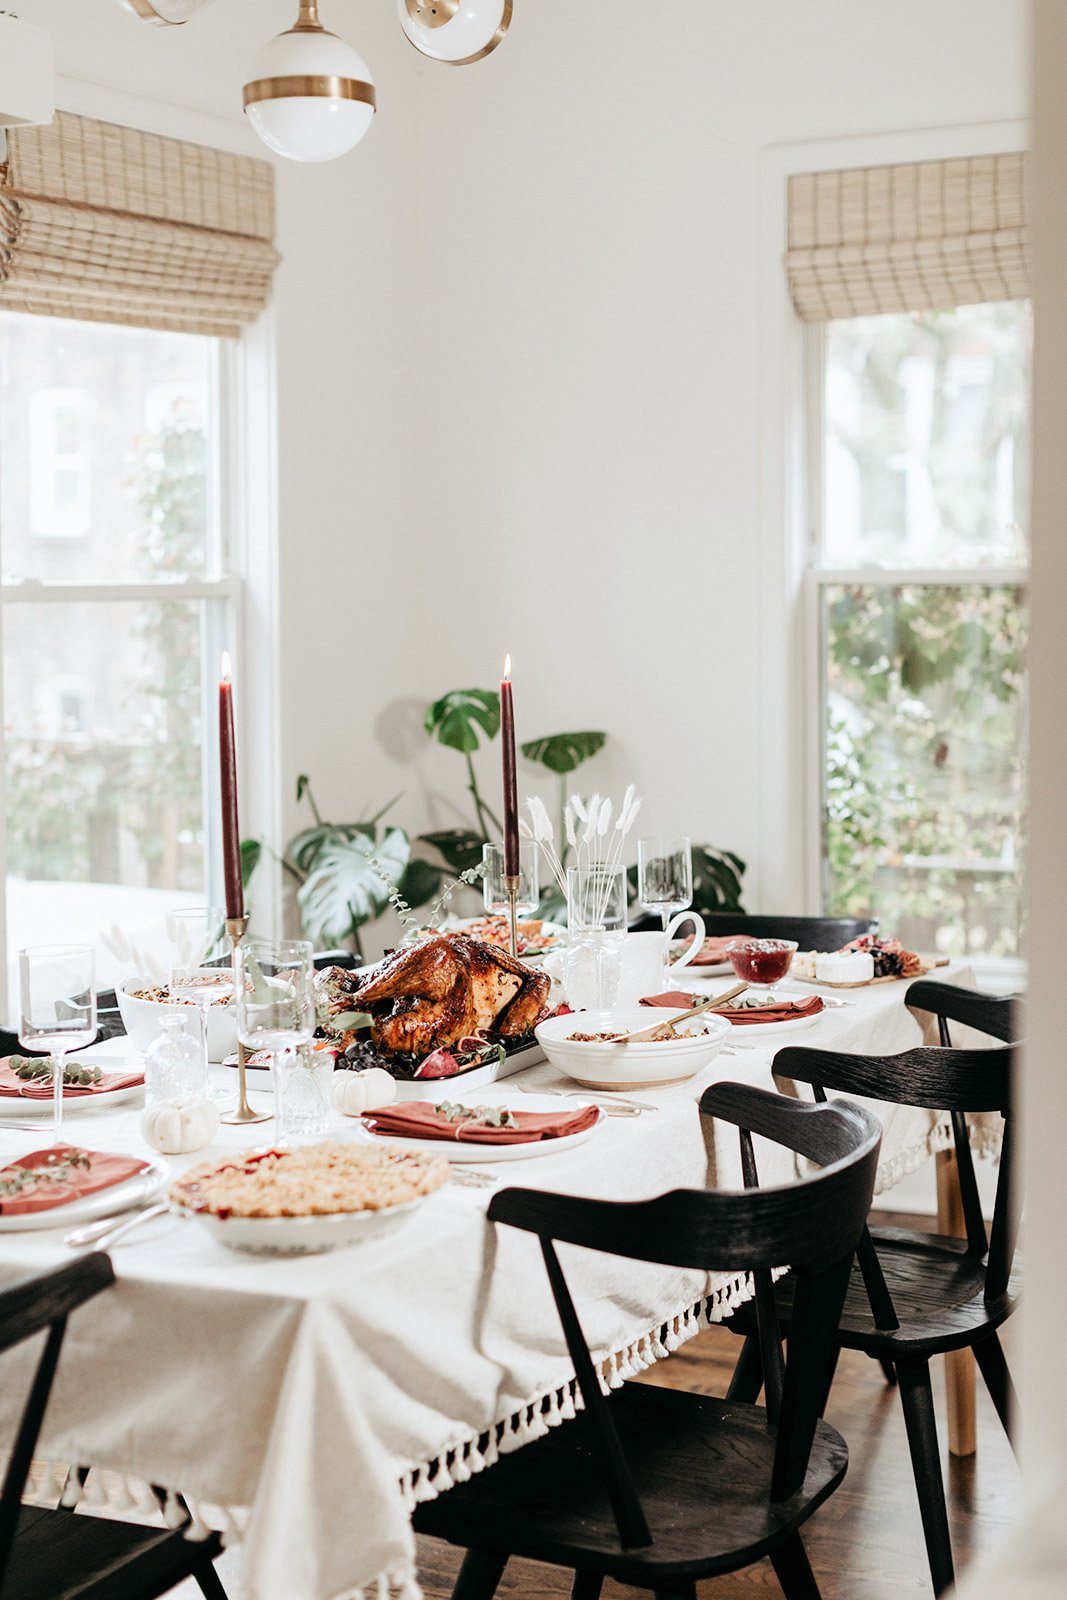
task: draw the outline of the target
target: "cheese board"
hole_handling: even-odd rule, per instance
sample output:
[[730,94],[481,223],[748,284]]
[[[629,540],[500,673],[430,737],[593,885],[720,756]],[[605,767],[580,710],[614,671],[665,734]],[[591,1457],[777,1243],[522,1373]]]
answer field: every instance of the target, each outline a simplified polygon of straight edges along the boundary
[[852,989],[882,984],[915,981],[939,967],[944,967],[950,965],[949,958],[940,958],[927,963],[923,963],[917,971],[907,974],[888,974],[860,980],[837,981],[803,977],[790,972],[789,977],[791,981],[817,988],[840,989]]

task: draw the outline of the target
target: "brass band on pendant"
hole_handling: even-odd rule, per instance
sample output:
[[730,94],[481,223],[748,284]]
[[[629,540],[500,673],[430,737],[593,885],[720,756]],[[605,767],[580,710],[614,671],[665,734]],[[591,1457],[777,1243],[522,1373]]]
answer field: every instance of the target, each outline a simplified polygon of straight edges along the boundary
[[161,15],[150,0],[128,0],[129,5],[139,18],[167,26],[177,26],[184,25],[185,18],[179,22],[175,22]]
[[284,98],[331,98],[365,103],[376,110],[376,94],[374,85],[364,81],[329,74],[280,76],[260,79],[247,83],[243,90],[243,103],[245,107],[265,101]]
[[435,29],[445,25],[455,14],[459,7],[460,0],[405,0],[406,10],[413,22],[429,29]]
[[[482,49],[466,57],[452,60],[435,57],[429,58],[443,65],[460,66],[474,63],[484,58],[496,48],[507,33],[512,19],[513,7],[513,0],[506,0],[500,23],[493,36]],[[414,21],[420,21],[418,0],[406,0],[406,8]],[[439,21],[425,26],[440,27],[450,19],[446,17]],[[405,33],[412,46],[418,50],[419,46]]]

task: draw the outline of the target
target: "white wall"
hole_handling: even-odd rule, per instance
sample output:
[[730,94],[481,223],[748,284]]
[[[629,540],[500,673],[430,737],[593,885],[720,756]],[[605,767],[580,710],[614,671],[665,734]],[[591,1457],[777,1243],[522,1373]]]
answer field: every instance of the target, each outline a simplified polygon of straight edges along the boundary
[[[612,8],[555,0],[519,0],[511,33],[497,52],[471,69],[447,70],[420,59],[399,36],[392,0],[328,0],[325,19],[355,41],[375,69],[381,106],[370,136],[352,156],[317,170],[279,163],[281,269],[275,298],[282,604],[280,723],[286,830],[296,821],[290,792],[297,771],[311,772],[326,810],[351,816],[403,789],[397,816],[410,826],[461,821],[464,800],[460,759],[424,741],[420,706],[449,686],[493,683],[506,649],[514,654],[520,738],[575,727],[605,727],[614,737],[594,776],[618,790],[632,776],[647,795],[646,827],[670,826],[736,849],[750,860],[749,905],[795,909],[804,894],[797,664],[781,631],[788,544],[776,472],[784,441],[764,389],[777,396],[781,330],[768,321],[766,278],[778,286],[777,241],[761,231],[761,187],[783,141],[831,140],[845,162],[868,135],[1022,118],[1026,100],[1025,0],[898,0],[890,7],[857,7],[848,0],[697,7],[679,0],[623,0]],[[183,30],[156,30],[132,21],[113,0],[23,0],[23,15],[54,28],[61,74],[152,98],[157,123],[210,138],[205,114],[228,118],[225,137],[240,139],[239,86],[256,45],[290,20],[291,0],[218,0]]]

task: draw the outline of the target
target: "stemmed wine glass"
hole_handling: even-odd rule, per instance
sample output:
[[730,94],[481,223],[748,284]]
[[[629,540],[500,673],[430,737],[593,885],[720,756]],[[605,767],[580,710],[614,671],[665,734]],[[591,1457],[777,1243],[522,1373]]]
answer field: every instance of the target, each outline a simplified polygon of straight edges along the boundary
[[278,1137],[284,1136],[284,1095],[277,1055],[288,1058],[290,1052],[298,1051],[311,1042],[316,1024],[316,1012],[312,947],[309,941],[243,940],[236,948],[237,1030],[240,1043],[249,1051],[268,1051],[271,1055]]
[[70,1051],[88,1045],[96,1038],[97,1022],[93,947],[81,945],[31,946],[19,951],[20,993],[19,1043],[27,1050],[49,1048],[52,1056],[53,1084],[53,1142],[59,1146],[62,1135],[65,1058]]
[[224,913],[211,906],[176,910],[167,915],[167,928],[171,943],[169,991],[172,998],[193,1003],[198,1011],[200,1039],[206,1073],[209,1065],[208,1011],[217,1000],[228,1000],[234,992],[234,978],[230,965],[207,967],[206,963],[224,954]]
[[644,910],[661,914],[665,935],[672,915],[691,906],[693,896],[693,880],[691,847],[689,837],[661,837],[642,838],[638,842],[638,899]]

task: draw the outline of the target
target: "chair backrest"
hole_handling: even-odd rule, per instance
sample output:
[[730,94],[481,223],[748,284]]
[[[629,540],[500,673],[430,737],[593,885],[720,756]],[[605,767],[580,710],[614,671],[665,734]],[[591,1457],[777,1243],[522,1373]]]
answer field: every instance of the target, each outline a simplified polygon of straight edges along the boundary
[[[817,1102],[825,1102],[827,1090],[950,1113],[960,1190],[969,1253],[978,1260],[986,1256],[986,1301],[995,1302],[1005,1293],[1012,1266],[1018,1223],[1014,1192],[1013,1045],[983,1049],[955,1049],[943,1046],[923,1046],[889,1057],[856,1055],[792,1046],[777,1052],[772,1067],[774,1078],[813,1085]],[[967,1121],[967,1113],[998,1113],[1005,1119],[993,1223],[988,1241],[978,1193]],[[896,1313],[866,1228],[860,1243],[859,1259],[877,1326],[885,1328],[897,1327]]]
[[103,1253],[92,1253],[52,1272],[24,1280],[0,1292],[0,1354],[47,1328],[47,1337],[32,1380],[30,1390],[16,1433],[0,1495],[0,1589],[9,1563],[22,1496],[52,1386],[69,1313],[112,1284],[114,1277],[110,1259]]
[[[802,950],[834,951],[871,930],[870,920],[841,917],[816,917],[785,915],[751,915],[729,912],[704,912],[702,916],[707,936],[749,935],[753,937],[796,940]],[[659,917],[638,919],[632,926],[633,931],[640,931],[642,927],[661,927]]]
[[[623,1546],[649,1545],[652,1538],[556,1252],[556,1243],[577,1245],[627,1258],[707,1271],[752,1271],[758,1286],[769,1292],[772,1268],[789,1265],[799,1276],[787,1365],[767,1415],[777,1428],[771,1499],[787,1499],[803,1482],[816,1425],[832,1374],[833,1342],[854,1254],[872,1197],[881,1133],[879,1123],[865,1110],[845,1104],[812,1105],[744,1085],[721,1084],[704,1091],[700,1112],[739,1127],[746,1189],[739,1192],[676,1190],[644,1202],[610,1202],[524,1189],[507,1189],[492,1197],[489,1220],[537,1233]],[[788,1185],[759,1190],[752,1141],[756,1133],[816,1162],[823,1170]],[[775,1318],[770,1326],[766,1294],[760,1294],[761,1338],[778,1352],[771,1369],[781,1373],[781,1344]]]
[[946,1047],[952,1044],[948,1023],[954,1021],[1004,1042],[1015,1042],[1021,1038],[1021,1019],[1022,997],[1017,995],[999,996],[928,978],[912,981],[905,994],[905,1002],[910,1008],[931,1013],[938,1019],[940,1043]]

